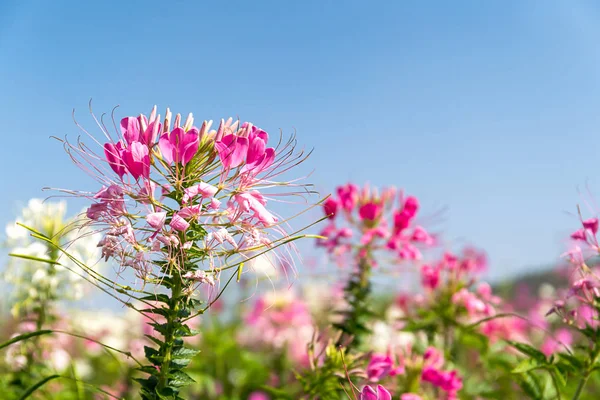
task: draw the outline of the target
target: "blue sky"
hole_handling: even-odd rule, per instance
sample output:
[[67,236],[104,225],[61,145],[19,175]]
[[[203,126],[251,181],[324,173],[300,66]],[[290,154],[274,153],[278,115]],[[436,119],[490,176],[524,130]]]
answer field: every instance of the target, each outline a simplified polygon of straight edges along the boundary
[[316,169],[311,179],[324,194],[346,181],[396,185],[421,198],[426,215],[447,207],[440,227],[449,244],[473,243],[489,251],[493,277],[503,277],[554,261],[565,248],[565,236],[577,227],[576,217],[569,215],[582,200],[581,191],[600,189],[596,174],[600,108],[600,8],[593,2],[536,1],[380,2],[349,1],[257,2],[49,1],[7,0],[0,2],[0,97],[2,136],[0,222],[5,225],[31,196],[48,196],[40,189],[45,186],[96,189],[48,136],[78,135],[70,115],[73,107],[86,127],[93,126],[86,114],[90,97],[98,114],[120,103],[119,116],[147,112],[154,104],[204,119],[239,116],[272,132],[297,130],[300,143],[316,151],[303,170]]

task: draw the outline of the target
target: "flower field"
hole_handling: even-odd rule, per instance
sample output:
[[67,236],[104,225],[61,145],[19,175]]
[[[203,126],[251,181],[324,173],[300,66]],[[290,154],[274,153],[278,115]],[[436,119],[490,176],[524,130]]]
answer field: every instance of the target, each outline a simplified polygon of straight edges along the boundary
[[2,276],[6,289],[0,328],[0,393],[2,399],[142,399],[146,400],[205,399],[358,399],[362,400],[505,399],[592,399],[600,397],[600,271],[595,260],[600,251],[598,218],[582,209],[554,272],[558,286],[543,285],[537,290],[515,284],[506,291],[481,279],[489,264],[484,249],[450,246],[429,218],[436,210],[425,210],[420,199],[397,187],[397,181],[384,188],[357,182],[333,184],[330,193],[316,193],[308,177],[299,175],[299,166],[313,162],[301,135],[270,134],[252,123],[229,118],[215,123],[153,108],[149,113],[126,117],[112,125],[94,116],[96,127],[80,127],[81,137],[61,139],[67,157],[90,178],[91,192],[73,188],[52,189],[53,193],[85,204],[82,211],[68,213],[66,200],[33,199],[6,228],[5,246],[9,254]]

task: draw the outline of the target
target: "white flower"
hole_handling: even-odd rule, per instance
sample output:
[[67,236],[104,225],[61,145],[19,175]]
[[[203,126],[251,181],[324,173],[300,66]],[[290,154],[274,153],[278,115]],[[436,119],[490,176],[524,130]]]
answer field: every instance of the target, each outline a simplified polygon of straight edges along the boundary
[[264,253],[248,261],[248,267],[254,271],[269,278],[274,279],[279,276],[279,271],[276,262],[273,261],[273,257],[268,254],[270,253]]
[[51,366],[58,372],[62,372],[68,368],[71,359],[69,354],[63,349],[56,348],[50,353],[50,357],[49,361]]

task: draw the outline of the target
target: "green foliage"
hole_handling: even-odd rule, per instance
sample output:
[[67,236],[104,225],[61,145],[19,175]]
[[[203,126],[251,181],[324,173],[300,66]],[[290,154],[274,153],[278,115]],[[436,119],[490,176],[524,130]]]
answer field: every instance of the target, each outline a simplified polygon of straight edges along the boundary
[[344,289],[345,299],[348,305],[347,310],[337,311],[342,317],[342,322],[332,325],[341,331],[342,335],[338,341],[337,346],[343,345],[349,348],[359,347],[364,336],[370,333],[368,326],[368,322],[374,315],[369,303],[370,299],[371,287],[370,277],[371,273],[371,266],[369,260],[362,258],[359,263],[358,268],[351,274],[347,283]]
[[345,392],[354,390],[348,387],[348,378],[343,372],[353,370],[357,365],[358,358],[350,353],[347,348],[339,348],[330,343],[325,350],[325,356],[322,365],[313,367],[315,368],[302,374],[298,373],[296,377],[301,384],[303,389],[302,393],[312,398],[316,398],[324,400],[337,400],[344,397]]

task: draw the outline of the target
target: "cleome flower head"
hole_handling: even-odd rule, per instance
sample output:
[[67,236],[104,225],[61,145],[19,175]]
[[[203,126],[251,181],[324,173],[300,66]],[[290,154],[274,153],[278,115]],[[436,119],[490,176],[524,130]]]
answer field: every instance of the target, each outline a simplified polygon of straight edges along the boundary
[[368,185],[361,188],[355,184],[349,183],[336,188],[336,195],[328,198],[323,204],[323,211],[330,222],[320,234],[328,239],[321,240],[319,244],[332,254],[339,257],[351,252],[354,246],[368,247],[372,251],[381,250],[393,255],[396,260],[420,260],[422,256],[419,248],[430,246],[435,243],[435,239],[422,227],[414,223],[419,207],[418,199],[412,196],[405,196],[392,187],[379,190]]
[[[286,222],[270,209],[271,196],[293,194],[298,185],[277,181],[280,174],[304,160],[303,152],[295,152],[295,139],[270,148],[269,134],[251,123],[223,119],[215,130],[211,121],[203,121],[196,127],[192,113],[184,122],[179,114],[174,117],[168,108],[163,120],[154,107],[149,115],[122,118],[117,133],[112,135],[102,122],[98,124],[105,136],[104,144],[88,133],[103,149],[99,155],[79,141],[76,146],[64,140],[65,147],[75,163],[95,178],[102,185],[95,193],[69,192],[90,199],[86,215],[103,238],[97,243],[105,260],[114,259],[120,267],[134,270],[137,277],[147,282],[160,278],[158,271],[180,270],[182,278],[190,288],[201,283],[215,284],[223,270],[235,267],[248,260],[289,241],[290,237],[283,227]],[[289,257],[289,253],[281,252],[280,257]]]

